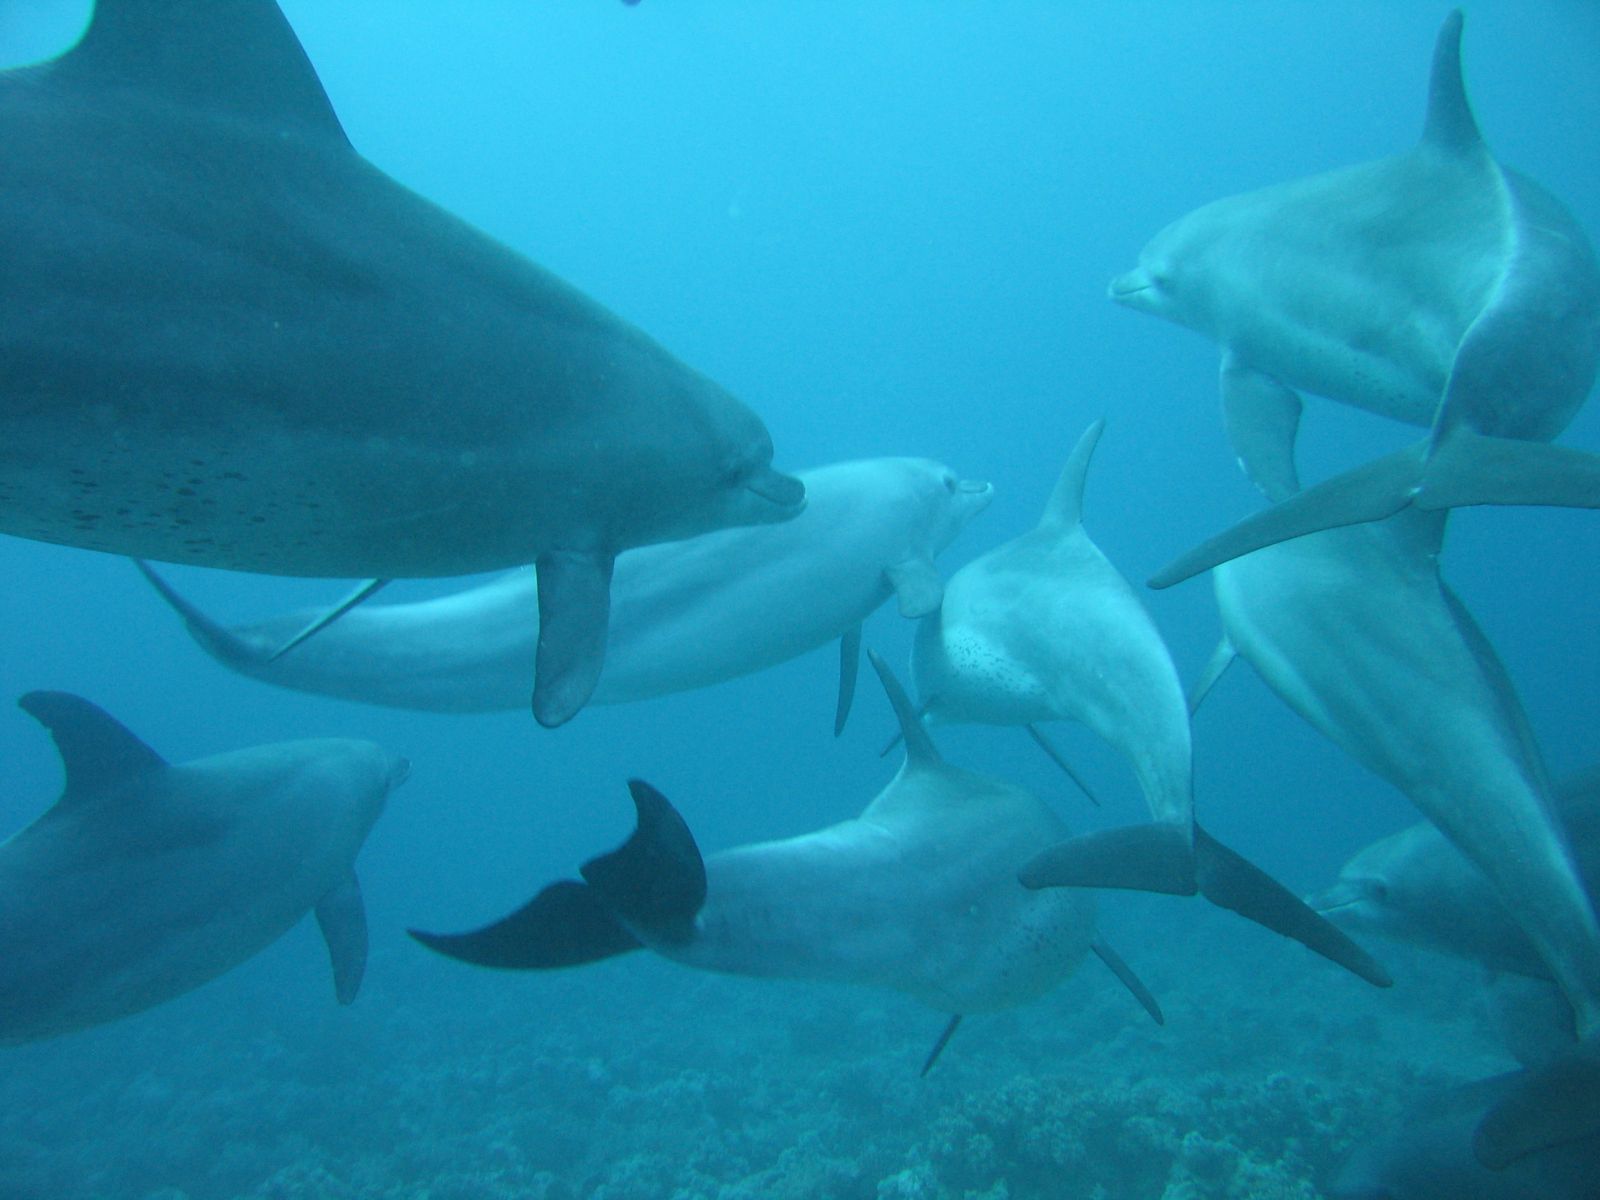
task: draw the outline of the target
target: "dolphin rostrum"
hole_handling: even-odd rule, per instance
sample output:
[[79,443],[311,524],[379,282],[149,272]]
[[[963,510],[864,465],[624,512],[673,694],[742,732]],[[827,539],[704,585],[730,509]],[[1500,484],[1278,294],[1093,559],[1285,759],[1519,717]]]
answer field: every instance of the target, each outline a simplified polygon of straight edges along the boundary
[[1534,181],[1496,161],[1481,136],[1462,82],[1460,56],[1462,15],[1449,15],[1436,38],[1424,135],[1406,153],[1215,201],[1173,222],[1144,248],[1137,268],[1112,282],[1116,302],[1197,329],[1221,344],[1223,407],[1236,452],[1252,437],[1257,395],[1301,389],[1430,430],[1421,442],[1311,488],[1211,539],[1158,572],[1150,584],[1162,588],[1251,550],[1320,529],[1380,519],[1408,506],[1432,510],[1472,504],[1600,505],[1600,456],[1546,444],[1563,430],[1587,397],[1600,365],[1600,267],[1586,235],[1562,203]]
[[133,556],[275,574],[380,578],[453,575],[537,563],[541,627],[534,709],[542,723],[558,724],[580,709],[600,671],[612,557],[622,549],[734,524],[781,520],[800,510],[802,486],[771,468],[771,440],[759,419],[722,389],[559,279],[383,174],[352,149],[295,35],[271,0],[99,0],[82,41],[52,62],[1,72],[0,262],[0,532]]
[[[951,766],[940,757],[904,694],[879,656],[870,656],[888,692],[905,736],[906,759],[893,780],[858,817],[803,836],[727,849],[703,860],[683,819],[657,790],[638,780],[629,784],[638,815],[637,829],[624,845],[583,865],[582,879],[553,882],[516,913],[474,932],[452,935],[412,932],[424,945],[451,957],[487,966],[528,969],[578,965],[644,947],[692,967],[760,977],[833,981],[895,989],[954,1016],[1024,1004],[1064,980],[1087,950],[1094,949],[1159,1022],[1156,1002],[1093,930],[1093,898],[1071,891],[1032,892],[1018,885],[1015,868],[1039,843],[1064,837],[1066,827],[1045,803],[1021,788]],[[924,1069],[954,1029],[954,1019]]]
[[367,926],[353,862],[388,793],[405,778],[407,762],[366,741],[325,739],[264,745],[171,766],[119,723],[87,700],[61,692],[32,692],[19,703],[51,731],[64,763],[65,785],[55,806],[0,846],[0,1042],[16,1043],[56,1035],[124,1017],[180,995],[244,962],[314,910],[331,956],[337,999],[345,1004],[355,999],[367,958]]

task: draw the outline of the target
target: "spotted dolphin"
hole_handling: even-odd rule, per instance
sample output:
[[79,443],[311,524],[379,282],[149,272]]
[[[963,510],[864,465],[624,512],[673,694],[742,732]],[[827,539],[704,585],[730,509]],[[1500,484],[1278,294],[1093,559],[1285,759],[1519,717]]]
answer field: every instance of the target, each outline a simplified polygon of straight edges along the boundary
[[1547,443],[1565,428],[1590,393],[1600,362],[1600,265],[1585,233],[1562,202],[1529,178],[1497,162],[1481,136],[1461,78],[1462,15],[1449,15],[1436,40],[1423,136],[1407,153],[1215,201],[1175,221],[1144,247],[1138,267],[1110,284],[1114,301],[1200,331],[1221,344],[1223,409],[1237,452],[1250,436],[1257,394],[1303,390],[1429,429],[1423,441],[1289,498],[1195,548],[1158,572],[1150,584],[1162,588],[1248,551],[1319,529],[1380,519],[1409,506],[1431,510],[1482,503],[1600,507],[1600,456]]
[[731,395],[572,287],[382,173],[352,149],[302,48],[272,0],[99,0],[80,43],[53,61],[0,73],[0,262],[0,532],[120,554],[273,574],[381,578],[454,575],[535,563],[542,579],[535,715],[556,725],[581,708],[601,668],[611,563],[618,550],[736,524],[781,520],[800,511],[802,486],[771,468],[772,443],[761,421]]
[[937,1054],[962,1014],[1020,1005],[1057,986],[1093,948],[1159,1021],[1156,1002],[1094,932],[1092,897],[1072,891],[1031,892],[1017,884],[1016,867],[1036,845],[1065,836],[1065,825],[1047,805],[1025,789],[954,767],[941,758],[897,682],[876,654],[872,658],[905,734],[906,760],[892,781],[857,817],[806,835],[727,849],[703,859],[680,815],[658,791],[637,779],[629,785],[638,815],[637,830],[621,848],[585,863],[581,879],[553,882],[520,910],[477,931],[448,935],[412,931],[421,943],[452,958],[487,966],[528,969],[578,965],[644,947],[691,967],[751,976],[842,982],[898,990],[955,1017],[933,1052]]
[[183,994],[247,960],[314,910],[331,956],[337,999],[344,1004],[355,999],[367,958],[367,925],[353,863],[389,792],[405,778],[406,762],[367,741],[322,739],[258,746],[171,766],[118,722],[86,700],[61,692],[32,692],[19,703],[49,729],[61,754],[66,782],[54,806],[0,846],[0,1042],[15,1043],[62,1034],[124,1017]]

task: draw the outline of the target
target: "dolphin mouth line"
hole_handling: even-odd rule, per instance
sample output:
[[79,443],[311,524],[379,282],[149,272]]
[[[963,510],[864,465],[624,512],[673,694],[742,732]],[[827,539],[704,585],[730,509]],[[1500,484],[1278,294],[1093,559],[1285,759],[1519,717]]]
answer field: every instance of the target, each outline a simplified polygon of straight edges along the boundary
[[1135,284],[1123,283],[1120,278],[1112,280],[1108,287],[1108,296],[1114,300],[1120,300],[1150,290],[1154,285],[1149,282],[1142,282]]

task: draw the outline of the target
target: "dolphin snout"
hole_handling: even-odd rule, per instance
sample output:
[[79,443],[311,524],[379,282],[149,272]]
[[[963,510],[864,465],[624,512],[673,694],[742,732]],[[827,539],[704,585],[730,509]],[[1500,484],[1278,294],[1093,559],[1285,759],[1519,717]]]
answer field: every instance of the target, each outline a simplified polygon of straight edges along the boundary
[[1112,278],[1108,286],[1108,297],[1114,301],[1124,303],[1127,299],[1155,286],[1155,282],[1147,270],[1141,267]]
[[1353,907],[1363,899],[1363,892],[1346,882],[1338,882],[1326,888],[1303,897],[1305,904],[1315,912],[1324,915]]

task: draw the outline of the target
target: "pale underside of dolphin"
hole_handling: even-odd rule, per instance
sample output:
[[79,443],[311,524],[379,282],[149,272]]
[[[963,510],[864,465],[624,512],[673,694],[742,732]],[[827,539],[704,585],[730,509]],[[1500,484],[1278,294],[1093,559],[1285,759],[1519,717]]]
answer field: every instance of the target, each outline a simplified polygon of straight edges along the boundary
[[1532,180],[1496,162],[1480,135],[1460,75],[1461,14],[1449,16],[1437,37],[1423,137],[1404,154],[1220,200],[1180,218],[1145,247],[1138,268],[1111,283],[1113,300],[1196,329],[1222,345],[1222,404],[1236,452],[1254,436],[1255,397],[1263,391],[1304,390],[1430,430],[1424,441],[1307,490],[1211,539],[1156,573],[1150,585],[1165,587],[1253,549],[1322,529],[1380,519],[1409,506],[1433,510],[1481,503],[1600,507],[1600,456],[1546,444],[1563,430],[1586,399],[1600,364],[1600,266],[1584,232],[1561,202]]
[[1124,887],[1206,897],[1309,946],[1374,983],[1387,983],[1383,968],[1290,892],[1196,827],[1193,814],[1189,717],[1180,683],[1161,635],[1138,596],[1085,532],[1081,521],[1084,480],[1104,423],[1097,420],[1079,437],[1036,527],[962,567],[947,583],[943,606],[920,624],[913,650],[913,672],[923,711],[929,720],[1033,726],[1039,722],[1061,718],[1085,723],[1127,757],[1141,785],[1154,824],[1041,843],[1023,866],[1022,879],[1030,887]]
[[0,209],[0,532],[141,557],[278,574],[384,578],[456,575],[535,562],[543,579],[536,715],[553,725],[579,709],[600,670],[611,560],[618,550],[734,524],[785,519],[800,510],[801,485],[771,469],[771,442],[760,420],[733,397],[565,283],[384,175],[352,150],[302,49],[272,0],[99,0],[83,41],[55,61],[0,73]]
[[456,936],[412,932],[425,945],[451,957],[482,965],[526,969],[577,965],[644,947],[692,967],[758,977],[824,980],[899,990],[955,1017],[923,1069],[930,1065],[962,1014],[1025,1004],[1066,978],[1087,949],[1094,949],[1158,1021],[1162,1019],[1152,997],[1093,931],[1093,900],[1076,892],[1029,892],[1016,881],[1016,867],[1039,843],[1064,836],[1065,826],[1047,805],[1024,789],[953,767],[942,760],[903,693],[878,656],[872,656],[905,734],[906,760],[892,782],[855,818],[803,836],[729,849],[704,860],[677,811],[647,783],[630,783],[639,825],[625,845],[582,866],[582,880],[554,882],[516,913],[481,929]]
[[[715,531],[693,539],[626,550],[615,562],[606,664],[590,702],[621,703],[701,687],[768,667],[838,638],[844,639],[837,724],[841,726],[852,695],[861,621],[892,594],[906,617],[920,617],[938,607],[943,585],[932,560],[992,498],[989,484],[959,478],[940,464],[925,459],[884,458],[840,463],[799,473],[808,497],[805,512],[790,522]],[[232,629],[221,626],[147,571],[202,648],[229,668],[279,686],[401,708],[469,712],[523,707],[538,631],[535,573],[521,570],[461,593],[414,603],[362,606],[286,653],[278,651],[316,616],[303,611]]]
[[405,762],[367,742],[327,739],[261,746],[170,766],[110,716],[78,696],[38,691],[21,698],[22,707],[48,727],[61,753],[66,781],[56,805],[0,846],[0,1042],[21,1042],[65,1033],[129,1015],[185,993],[248,959],[313,910],[329,949],[338,1001],[354,1000],[367,962],[367,926],[353,862],[389,791],[405,777]]
[[[1193,691],[1197,705],[1236,653],[1248,660],[1271,689],[1310,724],[1408,797],[1491,881],[1508,909],[1519,920],[1572,1006],[1580,1033],[1600,1048],[1600,927],[1549,794],[1541,753],[1507,672],[1483,632],[1439,575],[1438,559],[1447,513],[1409,510],[1377,523],[1333,529],[1263,549],[1221,566],[1212,576],[1226,637]],[[1497,1124],[1484,1158],[1502,1163],[1544,1143],[1544,1129],[1561,1130],[1567,1117],[1600,1120],[1600,1067],[1585,1086],[1596,1107],[1526,1105],[1514,1128]],[[1271,501],[1294,493],[1293,433],[1300,403],[1291,397],[1278,406],[1274,420],[1287,433],[1256,444],[1241,465]]]

